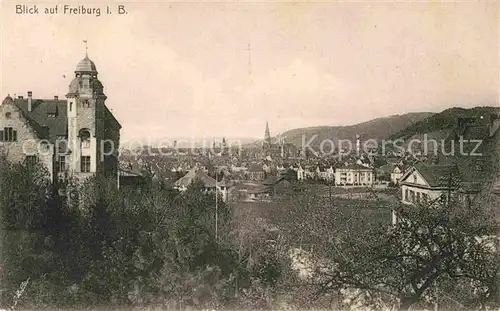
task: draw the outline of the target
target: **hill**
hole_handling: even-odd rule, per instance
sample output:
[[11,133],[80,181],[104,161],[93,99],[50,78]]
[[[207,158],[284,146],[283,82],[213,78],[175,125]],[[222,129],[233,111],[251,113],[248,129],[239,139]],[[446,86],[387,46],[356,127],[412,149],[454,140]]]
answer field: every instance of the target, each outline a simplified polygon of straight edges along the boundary
[[490,114],[500,114],[500,108],[484,106],[482,107],[476,107],[468,109],[455,107],[453,108],[447,109],[441,112],[430,116],[424,119],[412,124],[401,130],[389,136],[389,139],[393,140],[398,139],[403,139],[405,140],[416,136],[430,133],[445,132],[450,131],[457,123],[457,118],[478,118]]
[[410,113],[402,115],[396,115],[374,119],[366,122],[348,126],[323,126],[303,128],[293,129],[280,134],[285,138],[286,142],[302,147],[303,141],[307,142],[311,139],[314,139],[309,145],[318,147],[323,140],[331,140],[336,144],[341,140],[346,140],[355,141],[356,135],[360,135],[363,140],[372,139],[378,140],[386,138],[401,131],[411,125],[427,118],[434,114],[429,112],[424,112],[420,113]]

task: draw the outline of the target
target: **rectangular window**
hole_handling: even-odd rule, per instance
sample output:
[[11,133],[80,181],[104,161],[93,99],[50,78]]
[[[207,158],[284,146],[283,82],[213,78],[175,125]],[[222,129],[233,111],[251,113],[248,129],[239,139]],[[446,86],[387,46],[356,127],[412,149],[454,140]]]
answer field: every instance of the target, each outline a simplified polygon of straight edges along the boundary
[[5,127],[3,131],[3,134],[0,141],[11,142],[17,141],[17,131],[15,130],[11,127]]
[[25,163],[28,167],[32,167],[35,166],[38,161],[38,157],[35,155],[27,155],[25,158]]
[[90,156],[82,156],[81,159],[81,172],[90,172]]
[[66,171],[66,157],[64,156],[59,156],[58,167],[58,171],[61,172],[62,172]]

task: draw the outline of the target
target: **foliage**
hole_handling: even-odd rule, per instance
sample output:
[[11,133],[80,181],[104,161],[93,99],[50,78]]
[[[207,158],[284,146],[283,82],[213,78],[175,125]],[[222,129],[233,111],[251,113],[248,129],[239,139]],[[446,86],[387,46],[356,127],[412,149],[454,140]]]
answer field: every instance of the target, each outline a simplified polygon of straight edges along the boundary
[[468,109],[454,107],[454,108],[447,109],[439,113],[429,116],[429,117],[414,123],[410,125],[398,132],[391,135],[389,139],[393,140],[403,138],[401,139],[406,139],[416,134],[423,134],[446,129],[455,126],[457,118],[477,118],[484,115],[494,115],[498,114],[499,110],[497,107],[476,107]]
[[[280,265],[276,263],[276,256],[270,251],[253,253],[250,266],[238,263],[236,245],[228,238],[233,236],[230,230],[235,230],[231,208],[219,199],[215,209],[215,194],[204,192],[202,183],[195,182],[183,193],[169,191],[150,183],[141,191],[117,190],[112,180],[95,176],[81,184],[68,186],[79,193],[77,204],[68,204],[66,197],[60,197],[51,188],[47,172],[42,169],[10,164],[3,160],[1,164],[1,206],[2,244],[1,305],[12,306],[14,294],[22,282],[30,277],[30,282],[18,304],[27,306],[48,307],[148,304],[169,305],[179,307],[213,307],[223,304],[240,304],[245,292],[252,291],[262,282],[271,286],[279,277]],[[217,238],[215,232],[215,211],[218,215]]]
[[[205,191],[201,182],[195,182],[184,192],[179,193],[157,186],[153,180],[140,190],[116,189],[114,181],[96,176],[73,188],[79,192],[78,204],[71,204],[52,189],[47,173],[43,168],[11,164],[0,158],[0,204],[1,246],[0,295],[2,307],[11,306],[16,302],[19,306],[56,307],[111,305],[158,305],[179,308],[191,307],[200,308],[265,308],[277,305],[282,300],[308,307],[320,305],[342,307],[355,304],[379,307],[400,301],[400,309],[406,309],[413,305],[434,303],[454,309],[491,306],[498,303],[498,281],[500,262],[495,239],[489,237],[495,232],[496,224],[479,206],[461,206],[451,195],[441,202],[407,208],[382,200],[352,200],[328,197],[322,187],[293,184],[287,194],[271,204],[251,208],[246,205],[239,208],[227,205],[213,193]],[[399,221],[393,226],[389,226],[391,208],[396,208]],[[27,279],[23,294],[16,298],[15,293]],[[320,301],[309,299],[314,292]]]
[[398,222],[391,228],[384,227],[374,228],[347,239],[339,240],[332,245],[330,256],[334,268],[317,272],[321,285],[320,291],[360,290],[369,294],[368,302],[372,303],[381,298],[386,301],[397,299],[400,303],[400,309],[405,310],[414,304],[430,302],[450,304],[441,298],[454,292],[453,287],[459,288],[462,295],[456,298],[451,306],[457,308],[456,301],[467,307],[477,307],[495,301],[497,283],[496,279],[500,266],[497,249],[491,247],[491,240],[484,238],[492,234],[496,228],[495,223],[478,207],[464,206],[456,202],[442,203],[435,203],[409,207],[400,206],[397,210]]

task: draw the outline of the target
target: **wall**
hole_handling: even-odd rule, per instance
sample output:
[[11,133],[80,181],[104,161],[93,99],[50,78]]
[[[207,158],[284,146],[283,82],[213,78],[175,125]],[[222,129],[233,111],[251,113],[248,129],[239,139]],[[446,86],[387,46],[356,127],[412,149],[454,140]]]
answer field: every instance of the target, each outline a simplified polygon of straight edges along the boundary
[[[27,122],[27,120],[17,106],[13,102],[0,105],[0,127],[3,131],[3,127],[11,127],[17,131],[17,142],[0,142],[0,145],[6,154],[7,158],[10,162],[23,162],[27,155],[36,155],[41,163],[48,169],[51,179],[53,178],[53,162],[54,146],[47,141],[40,139],[31,126]],[[10,118],[6,117],[6,113],[10,113]]]
[[[426,189],[415,187],[408,185],[402,185],[401,189],[402,193],[402,202],[406,204],[412,204],[417,203],[417,193],[420,193],[420,197],[423,198],[423,195],[427,195],[430,201],[437,199],[443,192],[442,190]],[[412,190],[415,194],[415,200],[411,200],[411,192]],[[406,190],[408,190],[408,197],[406,197]]]

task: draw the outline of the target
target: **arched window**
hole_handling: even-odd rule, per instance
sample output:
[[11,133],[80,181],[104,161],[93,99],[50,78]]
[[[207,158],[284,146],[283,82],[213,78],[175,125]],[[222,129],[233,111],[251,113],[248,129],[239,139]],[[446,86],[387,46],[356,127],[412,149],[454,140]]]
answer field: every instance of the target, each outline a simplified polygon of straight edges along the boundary
[[80,131],[80,135],[81,148],[89,148],[90,146],[90,133],[88,130],[84,129]]

